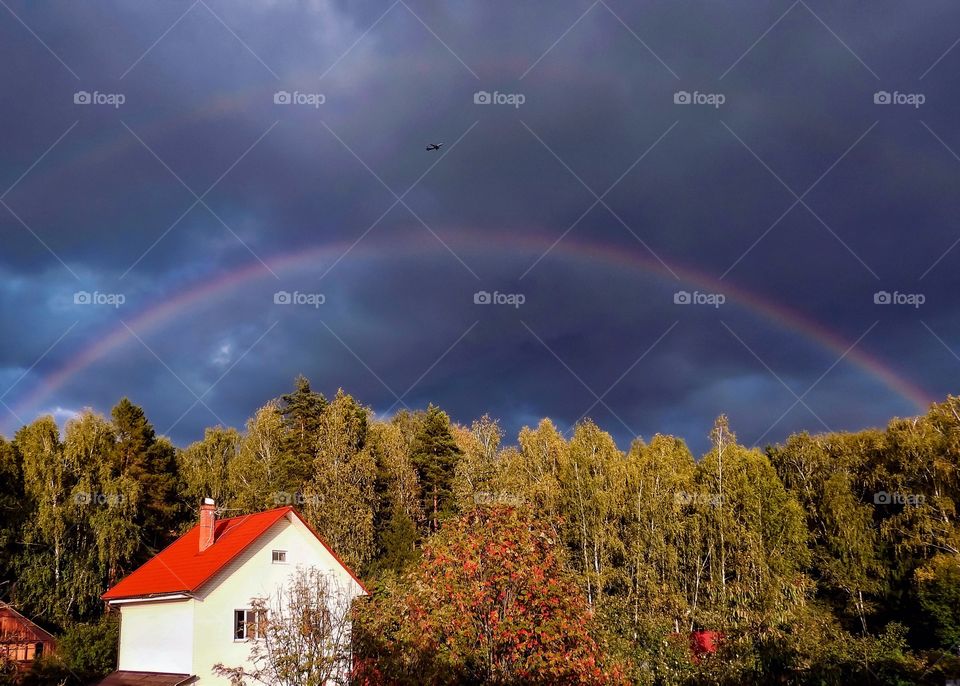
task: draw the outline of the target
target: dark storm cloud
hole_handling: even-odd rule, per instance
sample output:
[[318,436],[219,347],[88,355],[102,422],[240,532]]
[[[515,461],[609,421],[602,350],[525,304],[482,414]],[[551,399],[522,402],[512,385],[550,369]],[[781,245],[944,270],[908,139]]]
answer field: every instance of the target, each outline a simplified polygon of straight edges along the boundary
[[[958,238],[959,99],[950,85],[960,52],[949,52],[958,10],[950,3],[774,3],[598,3],[276,2],[253,3],[72,4],[54,11],[15,2],[0,22],[3,152],[0,174],[2,249],[0,372],[0,399],[28,420],[40,411],[108,406],[124,393],[143,403],[159,428],[185,443],[219,420],[236,425],[303,371],[328,394],[342,386],[379,412],[437,402],[463,422],[489,411],[512,431],[546,414],[566,428],[587,412],[625,444],[634,434],[675,431],[700,448],[712,417],[726,411],[745,441],[781,439],[790,430],[861,427],[918,408],[868,370],[861,352],[934,398],[956,390],[960,326],[954,297],[960,248],[943,255]],[[238,269],[324,247],[311,263],[212,292],[160,321],[139,316]],[[135,332],[45,393],[42,385],[128,324]],[[674,305],[677,290],[730,293],[721,308]],[[277,290],[324,293],[320,309],[274,306]],[[473,305],[474,292],[523,293],[521,308]],[[873,104],[876,91],[924,94],[922,107]],[[119,308],[73,305],[77,291],[125,296]],[[723,94],[721,107],[673,104],[676,91]],[[79,90],[124,96],[121,107],[73,104]],[[473,104],[480,90],[524,96],[521,107]],[[320,106],[274,104],[276,91],[324,94]],[[925,296],[921,307],[874,304],[877,291]],[[788,310],[836,334],[832,346]],[[740,288],[767,302],[762,311],[735,295]],[[447,143],[442,161],[424,149],[432,141]],[[18,422],[8,414],[1,425],[9,434]]]

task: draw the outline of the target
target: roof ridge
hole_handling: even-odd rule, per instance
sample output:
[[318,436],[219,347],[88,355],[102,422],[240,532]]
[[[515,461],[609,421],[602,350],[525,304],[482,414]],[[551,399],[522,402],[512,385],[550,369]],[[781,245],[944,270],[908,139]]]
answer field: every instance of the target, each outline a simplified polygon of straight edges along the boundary
[[30,618],[23,614],[11,604],[5,601],[0,600],[0,605],[8,610],[31,626],[39,632],[48,636],[52,639],[55,639],[52,633],[46,630]]
[[299,521],[333,558],[365,592],[369,592],[361,581],[294,506],[286,505],[265,511],[245,514],[216,521],[220,533],[213,544],[203,551],[199,551],[200,525],[194,526],[118,582],[101,596],[106,601],[136,598],[144,598],[154,595],[198,592],[281,520]]
[[[201,552],[196,545],[199,534],[199,524],[193,527],[111,587],[101,597],[106,600],[147,596],[155,593],[196,592],[212,579],[218,572],[246,550],[271,527],[295,509],[290,505],[260,512],[247,514],[218,521],[228,527],[209,548]],[[158,564],[176,579],[176,584],[168,584],[169,588],[149,591],[143,589],[144,575],[148,578],[156,573]],[[244,523],[252,519],[264,524],[258,533],[244,532]],[[183,569],[183,564],[188,563],[198,566],[189,573]],[[234,528],[247,536],[227,536]],[[131,585],[131,580],[137,592],[124,588]],[[119,588],[122,595],[116,593]]]
[[[233,521],[233,520],[268,514],[280,510],[291,510],[294,508],[290,505],[284,505],[266,510],[236,515],[232,517],[222,518],[216,521],[217,524]],[[197,523],[193,526],[199,526]]]

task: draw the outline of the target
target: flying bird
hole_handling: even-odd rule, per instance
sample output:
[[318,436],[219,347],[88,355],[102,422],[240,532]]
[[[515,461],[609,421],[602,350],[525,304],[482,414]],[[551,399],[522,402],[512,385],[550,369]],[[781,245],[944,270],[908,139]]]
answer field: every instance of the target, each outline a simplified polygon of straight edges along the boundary
[[428,145],[427,144],[426,150],[429,151],[435,151],[440,149],[444,144],[445,143],[438,143],[440,144],[432,143]]

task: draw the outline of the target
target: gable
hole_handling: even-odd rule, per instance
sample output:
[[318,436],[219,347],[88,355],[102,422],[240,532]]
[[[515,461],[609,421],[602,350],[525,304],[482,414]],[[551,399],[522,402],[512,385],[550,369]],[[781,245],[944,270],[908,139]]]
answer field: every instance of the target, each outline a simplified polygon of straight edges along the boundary
[[[198,600],[205,601],[223,588],[234,594],[237,587],[258,588],[247,596],[262,596],[274,593],[279,582],[286,582],[293,570],[299,567],[312,567],[333,573],[345,587],[352,587],[351,594],[367,594],[367,589],[363,585],[322,540],[318,539],[311,529],[294,512],[276,522],[253,543],[222,568],[207,582],[196,596]],[[274,550],[286,552],[286,561],[274,562],[272,556]]]
[[168,595],[177,593],[194,594],[214,578],[242,553],[282,519],[297,523],[306,529],[359,586],[366,593],[362,583],[306,523],[294,508],[288,506],[259,513],[216,521],[214,544],[200,552],[200,527],[196,526],[103,594],[102,598],[108,601]]
[[6,642],[10,640],[40,642],[55,644],[55,638],[48,632],[44,630],[6,603],[0,601],[0,639]]

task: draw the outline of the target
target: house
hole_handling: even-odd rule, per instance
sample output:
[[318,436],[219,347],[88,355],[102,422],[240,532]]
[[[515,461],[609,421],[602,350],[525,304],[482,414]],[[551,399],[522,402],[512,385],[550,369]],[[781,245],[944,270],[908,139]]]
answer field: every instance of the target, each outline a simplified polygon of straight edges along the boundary
[[293,507],[281,507],[260,513],[218,520],[213,500],[204,499],[197,525],[101,596],[121,613],[118,669],[100,683],[104,686],[135,684],[155,686],[230,684],[229,679],[214,674],[213,666],[219,663],[232,667],[249,665],[250,641],[257,640],[251,605],[252,598],[275,597],[298,568],[317,568],[329,576],[350,600],[367,592],[361,581],[354,575]]
[[52,635],[18,612],[11,606],[4,602],[0,602],[0,661],[16,663],[19,667],[27,667],[37,658],[44,654],[48,654],[54,651],[56,647],[56,640]]

